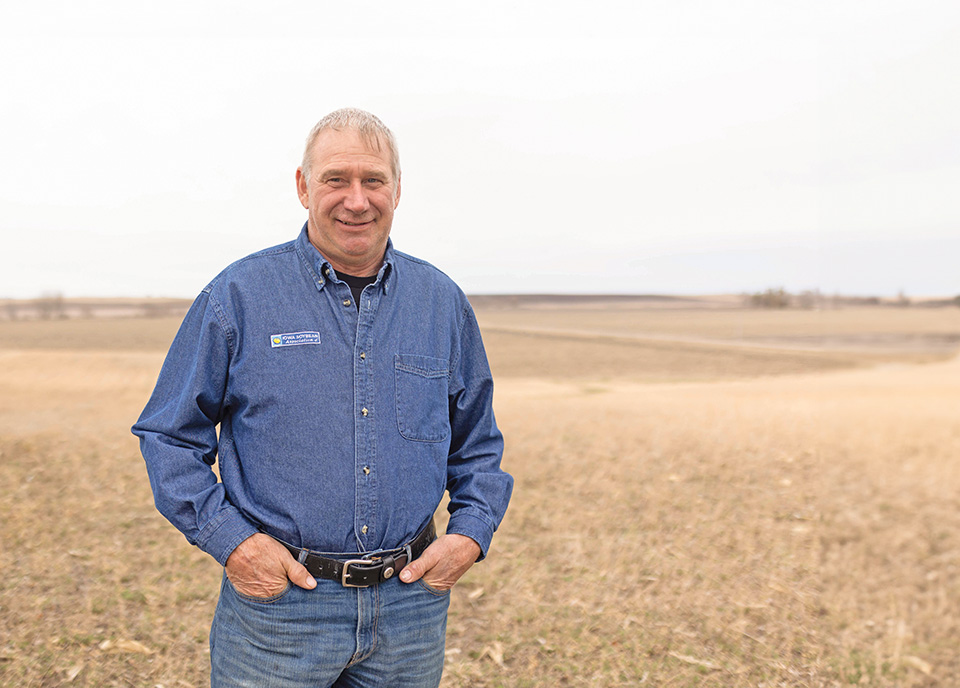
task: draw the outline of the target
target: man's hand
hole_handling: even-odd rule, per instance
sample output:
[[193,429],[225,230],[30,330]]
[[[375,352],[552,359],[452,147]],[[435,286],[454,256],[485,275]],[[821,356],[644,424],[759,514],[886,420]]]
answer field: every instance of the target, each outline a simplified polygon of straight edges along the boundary
[[472,538],[457,534],[447,534],[440,537],[428,546],[421,556],[403,568],[399,578],[405,583],[412,583],[421,578],[433,588],[444,591],[450,589],[459,579],[476,561],[482,552],[479,546]]
[[286,587],[288,579],[297,586],[309,590],[316,587],[316,582],[303,565],[297,562],[285,547],[269,536],[263,533],[257,533],[243,541],[229,556],[225,568],[226,574],[237,591],[245,595],[265,598],[280,594]]

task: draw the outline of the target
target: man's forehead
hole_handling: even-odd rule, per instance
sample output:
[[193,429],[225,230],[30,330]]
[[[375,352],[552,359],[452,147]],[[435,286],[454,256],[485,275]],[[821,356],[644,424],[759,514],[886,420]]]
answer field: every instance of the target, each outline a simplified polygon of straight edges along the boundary
[[360,164],[364,166],[390,169],[391,165],[389,149],[384,143],[375,137],[367,137],[351,130],[328,130],[320,133],[315,141],[312,152],[313,163],[324,169],[346,165],[355,165]]

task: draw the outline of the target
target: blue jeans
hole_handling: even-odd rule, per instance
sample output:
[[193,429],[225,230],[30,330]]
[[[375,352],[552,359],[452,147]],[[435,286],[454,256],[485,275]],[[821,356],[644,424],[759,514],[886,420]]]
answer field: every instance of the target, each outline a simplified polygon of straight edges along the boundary
[[224,575],[210,636],[211,658],[211,688],[363,688],[369,686],[388,686],[392,688],[437,688],[443,668],[445,637],[449,592],[439,592],[420,582],[405,585],[396,578],[368,588],[345,588],[335,581],[318,580],[316,588],[310,592],[288,583],[287,589],[272,598],[252,598],[239,593]]

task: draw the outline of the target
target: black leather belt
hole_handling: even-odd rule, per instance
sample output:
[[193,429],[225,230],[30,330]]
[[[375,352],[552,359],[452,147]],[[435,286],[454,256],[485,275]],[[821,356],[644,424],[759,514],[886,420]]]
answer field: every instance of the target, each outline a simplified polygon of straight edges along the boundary
[[368,587],[382,582],[391,578],[409,563],[420,556],[423,552],[436,538],[436,531],[432,518],[428,525],[408,544],[399,548],[370,553],[359,558],[345,560],[332,558],[313,553],[309,550],[295,547],[287,543],[280,541],[314,578],[338,581],[345,587]]

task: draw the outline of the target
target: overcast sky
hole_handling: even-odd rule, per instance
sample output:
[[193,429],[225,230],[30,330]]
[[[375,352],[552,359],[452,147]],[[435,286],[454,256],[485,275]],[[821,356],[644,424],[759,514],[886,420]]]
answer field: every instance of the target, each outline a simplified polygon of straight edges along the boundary
[[954,1],[792,2],[748,1],[452,2],[128,2],[61,1],[7,4],[0,12],[0,299],[60,291],[68,296],[195,296],[224,266],[250,252],[295,238],[306,217],[293,186],[305,135],[317,118],[338,107],[358,106],[376,113],[395,131],[400,144],[404,191],[391,234],[397,248],[432,261],[472,293],[730,293],[779,286],[854,294],[957,295],[960,287],[960,4]]

